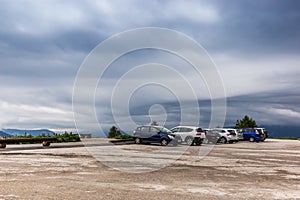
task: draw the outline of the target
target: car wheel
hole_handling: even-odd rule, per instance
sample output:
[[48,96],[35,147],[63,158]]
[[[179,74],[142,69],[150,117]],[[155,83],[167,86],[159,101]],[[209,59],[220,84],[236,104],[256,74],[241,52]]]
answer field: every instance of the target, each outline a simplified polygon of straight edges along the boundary
[[48,141],[43,141],[42,143],[43,144],[41,145],[45,147],[50,146],[50,142]]
[[196,144],[197,146],[201,146],[202,142],[197,142]]
[[196,143],[197,146],[201,146],[201,145],[203,142],[203,140],[201,140],[197,142]]
[[254,137],[250,137],[249,140],[250,142],[254,142],[255,140],[255,138]]
[[169,142],[165,139],[163,139],[162,138],[161,143],[162,146],[166,146],[168,143]]
[[189,147],[190,146],[193,145],[193,138],[191,137],[186,137],[185,141]]
[[141,139],[139,138],[135,138],[135,144],[141,144]]
[[221,137],[223,138],[220,138],[219,142],[223,144],[226,144],[227,143],[227,139],[225,137]]

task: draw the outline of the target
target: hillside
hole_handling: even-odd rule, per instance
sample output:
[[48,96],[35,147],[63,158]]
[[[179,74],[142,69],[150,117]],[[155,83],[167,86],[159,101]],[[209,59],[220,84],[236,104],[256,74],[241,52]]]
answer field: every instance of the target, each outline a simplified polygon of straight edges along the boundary
[[24,134],[28,135],[31,134],[32,136],[36,136],[43,135],[50,136],[55,134],[54,132],[47,129],[31,130],[12,129],[4,129],[1,131],[9,135],[17,136],[26,135]]
[[0,138],[9,138],[10,136],[10,135],[2,131],[0,131]]

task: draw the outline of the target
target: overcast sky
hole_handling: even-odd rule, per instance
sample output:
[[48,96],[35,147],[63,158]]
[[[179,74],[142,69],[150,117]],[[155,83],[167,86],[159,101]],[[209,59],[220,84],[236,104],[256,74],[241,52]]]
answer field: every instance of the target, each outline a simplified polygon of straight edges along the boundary
[[[101,42],[113,35],[130,29],[146,27],[158,27],[172,29],[186,34],[204,47],[216,65],[223,80],[227,98],[227,125],[234,124],[236,120],[247,114],[256,119],[259,124],[298,125],[300,120],[300,9],[300,0],[275,0],[255,1],[251,0],[207,1],[126,1],[122,0],[80,1],[70,1],[0,0],[0,118],[0,128],[47,128],[55,130],[74,129],[75,125],[73,117],[72,102],[73,87],[77,73],[86,56]],[[103,91],[98,87],[96,98],[96,112],[99,119],[108,127],[116,122],[111,118],[110,97],[107,93],[122,75],[121,65],[134,66],[156,62],[175,67],[185,63],[164,52],[146,51],[136,52],[119,59],[106,74],[107,81]],[[156,88],[146,87],[133,95],[128,106],[133,119],[138,124],[147,123],[150,119],[148,114],[153,112],[154,120],[163,121],[167,114],[169,125],[175,124],[180,119],[176,115],[178,104],[172,100],[172,95]],[[206,105],[210,105],[209,101],[204,101],[201,119],[205,124],[211,116],[206,117]],[[168,74],[164,79],[175,81]],[[185,77],[193,76],[186,71]],[[162,105],[150,106],[161,102]],[[150,98],[144,92],[151,93]],[[157,93],[166,95],[157,97]],[[205,100],[206,95],[198,100]]]

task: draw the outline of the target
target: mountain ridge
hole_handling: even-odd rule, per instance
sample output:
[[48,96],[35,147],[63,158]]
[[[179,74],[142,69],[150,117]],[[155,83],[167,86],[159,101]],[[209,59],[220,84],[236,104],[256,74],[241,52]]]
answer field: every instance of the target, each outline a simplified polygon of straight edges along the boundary
[[16,136],[29,135],[29,134],[33,136],[37,136],[44,135],[48,136],[55,135],[55,132],[52,131],[47,129],[38,129],[34,130],[26,129],[2,129],[1,131],[10,136]]

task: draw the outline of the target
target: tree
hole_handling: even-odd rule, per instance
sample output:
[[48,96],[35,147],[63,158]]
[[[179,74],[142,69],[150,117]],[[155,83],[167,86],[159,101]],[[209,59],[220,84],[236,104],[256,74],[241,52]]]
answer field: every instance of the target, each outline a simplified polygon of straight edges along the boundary
[[158,126],[158,122],[156,121],[152,121],[151,125],[154,126]]
[[256,121],[248,116],[246,114],[243,119],[239,120],[237,120],[236,127],[234,128],[252,128],[257,127]]
[[114,138],[120,135],[121,135],[120,131],[117,127],[113,126],[110,128],[110,130],[108,136],[108,138]]

